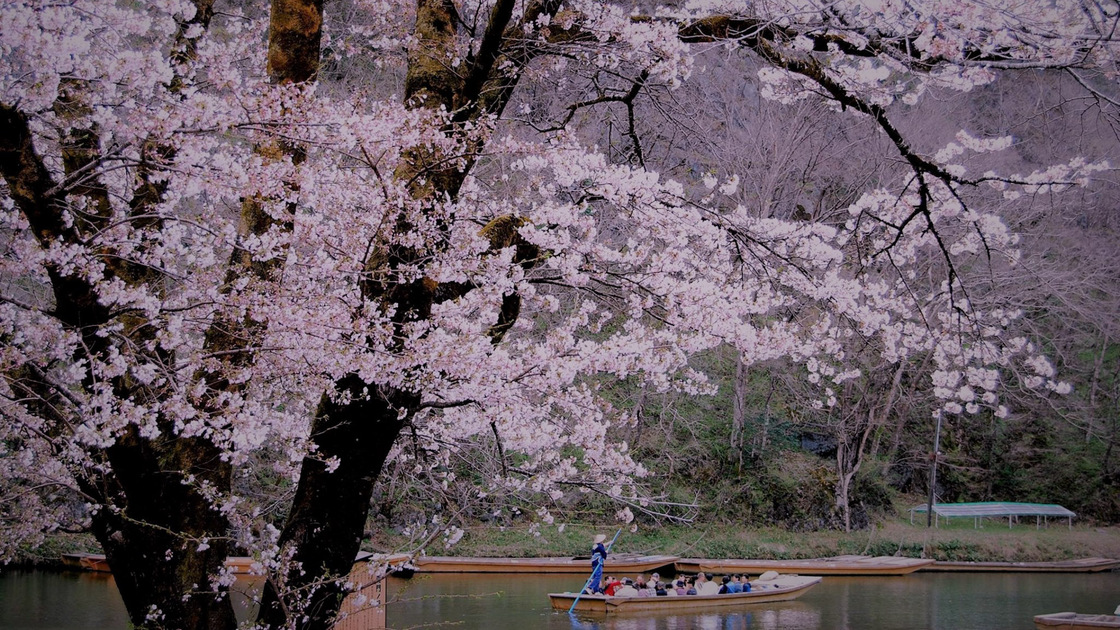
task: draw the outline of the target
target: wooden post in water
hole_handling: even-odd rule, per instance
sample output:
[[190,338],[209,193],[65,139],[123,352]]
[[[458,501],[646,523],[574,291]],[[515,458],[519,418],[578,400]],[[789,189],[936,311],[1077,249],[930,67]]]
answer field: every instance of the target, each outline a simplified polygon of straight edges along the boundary
[[929,497],[927,507],[927,528],[932,527],[933,515],[933,509],[935,496],[936,470],[939,453],[939,442],[942,418],[942,412],[939,408],[937,415],[937,419],[935,433],[934,449],[931,457],[931,463],[929,487]]
[[372,630],[386,628],[385,599],[384,587],[387,569],[383,567],[389,563],[387,558],[379,556],[371,556],[355,562],[349,577],[354,586],[354,590],[346,596],[339,609],[339,616],[331,630]]

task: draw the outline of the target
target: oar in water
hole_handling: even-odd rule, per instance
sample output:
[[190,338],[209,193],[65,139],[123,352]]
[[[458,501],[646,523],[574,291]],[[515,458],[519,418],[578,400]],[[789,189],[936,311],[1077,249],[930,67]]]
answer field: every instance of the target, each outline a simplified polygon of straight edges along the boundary
[[[569,610],[569,614],[572,614],[581,596],[590,586],[595,574],[593,570],[584,587],[580,591]],[[615,535],[607,545],[606,548],[608,552],[621,532],[621,528],[619,528]],[[605,558],[601,560],[605,564]]]

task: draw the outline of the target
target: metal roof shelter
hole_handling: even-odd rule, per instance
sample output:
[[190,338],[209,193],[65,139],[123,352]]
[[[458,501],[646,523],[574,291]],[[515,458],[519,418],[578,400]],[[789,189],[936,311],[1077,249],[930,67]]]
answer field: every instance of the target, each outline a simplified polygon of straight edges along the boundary
[[[975,503],[941,503],[932,505],[935,518],[943,517],[974,517],[974,525],[979,528],[979,519],[986,517],[1007,517],[1009,521],[1009,529],[1019,516],[1036,516],[1036,529],[1047,517],[1065,517],[1070,528],[1072,527],[1072,519],[1076,514],[1060,505],[1054,504],[1046,504],[1011,502],[979,502]],[[927,506],[921,505],[910,509],[912,523],[915,512],[927,513]]]

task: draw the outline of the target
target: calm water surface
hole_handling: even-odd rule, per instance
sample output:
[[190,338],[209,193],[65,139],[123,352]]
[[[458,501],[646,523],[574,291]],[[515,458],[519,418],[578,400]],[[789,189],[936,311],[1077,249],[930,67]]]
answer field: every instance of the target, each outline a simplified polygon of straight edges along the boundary
[[[419,575],[411,580],[390,580],[387,622],[390,628],[402,629],[443,623],[466,630],[687,630],[904,630],[920,628],[952,630],[983,629],[1031,629],[1033,614],[1064,611],[1111,613],[1120,603],[1120,572],[1097,574],[974,574],[918,573],[903,577],[861,578],[830,577],[796,601],[743,607],[733,611],[710,614],[624,616],[619,618],[571,617],[551,610],[545,592],[577,590],[583,584],[580,577]],[[111,577],[94,574],[8,571],[0,573],[0,630],[73,630],[94,628],[127,629],[127,616]]]

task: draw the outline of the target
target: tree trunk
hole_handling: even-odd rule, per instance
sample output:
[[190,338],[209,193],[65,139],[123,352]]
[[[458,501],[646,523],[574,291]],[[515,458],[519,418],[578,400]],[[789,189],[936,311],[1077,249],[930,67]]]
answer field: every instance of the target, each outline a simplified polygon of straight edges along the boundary
[[[267,581],[259,621],[268,626],[328,630],[346,593],[337,579],[349,574],[363,536],[373,488],[391,449],[404,425],[402,410],[414,411],[419,403],[419,396],[396,391],[370,393],[359,399],[343,405],[333,401],[330,394],[323,395],[312,429],[312,439],[317,449],[303,460],[299,484],[280,541],[282,557],[291,556],[286,572]],[[350,395],[361,396],[366,384],[355,374],[338,383]],[[337,463],[337,468],[331,472],[331,463]]]
[[841,516],[845,532],[851,532],[850,488],[855,471],[849,472],[849,465],[855,466],[858,470],[858,463],[851,464],[847,446],[844,440],[838,440],[836,458],[838,475],[836,489],[835,504]]
[[732,427],[730,445],[737,454],[739,467],[742,463],[743,437],[745,421],[746,374],[747,370],[742,360],[741,354],[736,351],[735,355],[736,365],[736,370],[734,383]]
[[[213,582],[230,554],[227,521],[198,490],[198,483],[222,484],[229,481],[229,466],[220,459],[218,449],[205,440],[173,440],[154,443],[139,437],[134,429],[106,451],[114,471],[117,491],[110,501],[114,508],[102,508],[93,517],[93,533],[103,548],[133,626],[140,628],[231,630],[237,625],[227,588]],[[193,483],[183,483],[187,474],[195,477]]]

